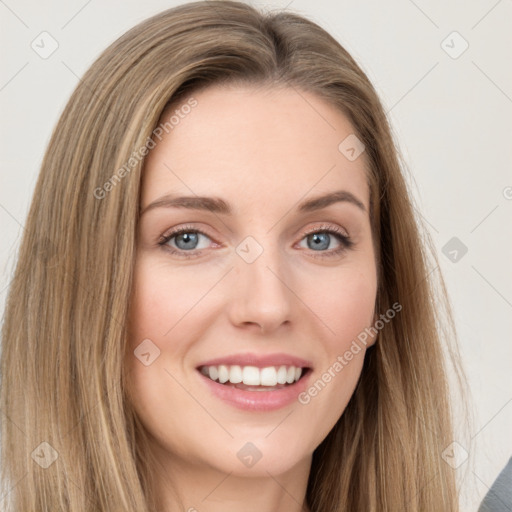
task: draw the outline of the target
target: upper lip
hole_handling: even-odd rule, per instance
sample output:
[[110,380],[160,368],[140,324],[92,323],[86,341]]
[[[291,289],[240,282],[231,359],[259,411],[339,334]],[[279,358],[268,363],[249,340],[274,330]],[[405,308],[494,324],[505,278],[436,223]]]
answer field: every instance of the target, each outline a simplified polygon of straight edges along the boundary
[[205,361],[198,365],[197,368],[205,366],[233,365],[246,366],[254,366],[260,368],[275,366],[292,366],[304,368],[311,368],[312,364],[310,361],[296,356],[284,353],[263,354],[247,353],[241,354],[234,354],[216,358]]

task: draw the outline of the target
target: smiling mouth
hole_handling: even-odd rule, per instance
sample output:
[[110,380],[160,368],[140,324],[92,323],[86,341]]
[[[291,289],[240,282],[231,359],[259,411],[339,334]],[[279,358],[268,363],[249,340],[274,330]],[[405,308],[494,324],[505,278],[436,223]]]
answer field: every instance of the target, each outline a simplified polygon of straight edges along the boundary
[[226,386],[248,391],[273,391],[285,388],[293,385],[308,373],[309,368],[298,367],[291,365],[271,366],[260,368],[253,366],[225,365],[212,365],[208,366],[202,366],[197,369],[208,378],[213,381]]

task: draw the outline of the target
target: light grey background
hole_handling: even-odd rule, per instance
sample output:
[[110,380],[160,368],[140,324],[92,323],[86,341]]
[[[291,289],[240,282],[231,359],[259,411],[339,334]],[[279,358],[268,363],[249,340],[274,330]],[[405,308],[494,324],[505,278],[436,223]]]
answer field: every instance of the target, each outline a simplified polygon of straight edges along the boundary
[[[512,236],[512,143],[512,0],[437,2],[402,0],[336,1],[277,0],[270,2],[251,2],[268,9],[287,7],[310,18],[325,28],[345,46],[373,81],[386,108],[410,172],[409,177],[421,213],[435,242],[455,312],[463,358],[474,403],[475,419],[470,428],[471,443],[461,437],[455,447],[457,458],[462,462],[456,474],[464,479],[463,510],[474,510],[512,453],[512,341]],[[182,2],[166,0],[50,1],[0,0],[2,63],[0,73],[1,140],[0,203],[0,311],[3,307],[20,239],[42,157],[56,121],[81,76],[103,49],[140,20]],[[446,244],[454,237],[467,247],[467,254]],[[39,55],[50,50],[53,38],[59,46],[47,59]]]

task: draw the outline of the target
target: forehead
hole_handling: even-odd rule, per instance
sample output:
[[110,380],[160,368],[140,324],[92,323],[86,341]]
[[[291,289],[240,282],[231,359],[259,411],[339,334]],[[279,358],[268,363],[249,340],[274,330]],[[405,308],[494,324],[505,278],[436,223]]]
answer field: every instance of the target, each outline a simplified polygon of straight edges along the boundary
[[365,153],[354,160],[348,159],[339,147],[341,142],[354,135],[354,128],[342,112],[314,94],[293,88],[278,88],[222,85],[210,87],[182,99],[164,112],[160,120],[160,136],[155,138],[156,146],[147,156],[143,174],[141,206],[166,193],[185,193],[189,195],[216,195],[229,198],[236,208],[255,202],[260,204],[294,203],[309,194],[315,195],[342,188],[359,197],[368,210],[369,192],[367,183]]

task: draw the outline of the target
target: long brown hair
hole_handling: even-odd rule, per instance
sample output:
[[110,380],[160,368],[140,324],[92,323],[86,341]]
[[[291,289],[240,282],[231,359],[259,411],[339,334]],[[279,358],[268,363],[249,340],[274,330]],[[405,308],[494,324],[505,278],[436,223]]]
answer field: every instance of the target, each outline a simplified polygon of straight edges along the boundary
[[149,494],[150,471],[142,426],[130,407],[125,392],[126,375],[123,363],[139,207],[140,178],[144,160],[139,149],[146,146],[165,106],[212,84],[230,83],[284,86],[316,94],[343,112],[350,120],[367,151],[373,237],[378,248],[379,280],[376,310],[383,313],[398,301],[403,310],[381,330],[376,345],[368,350],[359,384],[340,420],[314,453],[306,500],[312,512],[382,512],[386,511],[433,512],[458,510],[456,487],[452,468],[442,460],[442,452],[453,440],[444,353],[455,333],[443,283],[435,290],[436,258],[426,234],[422,233],[384,110],[370,81],[344,48],[318,25],[291,12],[263,13],[244,3],[211,0],[178,6],[143,21],[112,44],[95,62],[80,81],[55,128],[45,156],[30,209],[7,302],[2,335],[1,377],[3,505],[13,511],[64,510],[72,512],[127,510],[141,512],[154,510],[155,499]]

